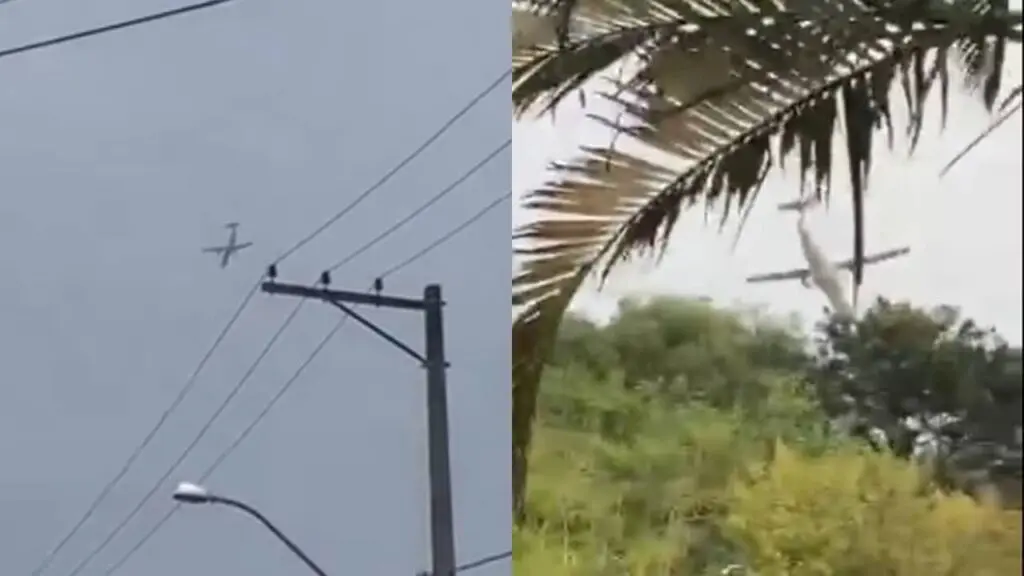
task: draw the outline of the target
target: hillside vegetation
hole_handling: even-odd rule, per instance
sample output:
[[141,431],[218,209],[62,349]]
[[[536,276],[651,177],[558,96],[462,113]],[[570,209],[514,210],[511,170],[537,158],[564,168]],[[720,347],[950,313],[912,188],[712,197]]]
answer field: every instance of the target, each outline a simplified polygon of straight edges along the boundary
[[760,576],[860,576],[868,574],[903,576],[992,576],[1021,573],[1020,466],[1020,353],[948,308],[926,311],[879,300],[856,327],[824,323],[809,337],[795,328],[755,313],[720,310],[701,302],[658,298],[647,303],[624,301],[616,318],[604,328],[572,316],[565,321],[541,387],[524,518],[514,533],[515,573],[582,576],[756,574]]

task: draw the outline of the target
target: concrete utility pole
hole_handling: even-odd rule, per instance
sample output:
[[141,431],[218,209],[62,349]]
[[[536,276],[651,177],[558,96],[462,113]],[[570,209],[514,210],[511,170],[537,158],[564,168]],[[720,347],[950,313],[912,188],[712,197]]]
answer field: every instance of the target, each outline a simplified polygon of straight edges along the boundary
[[[322,277],[323,288],[276,283],[273,279],[276,273],[270,273],[271,280],[262,284],[262,291],[269,294],[277,294],[322,300],[336,307],[348,316],[421,363],[426,370],[427,383],[428,449],[430,488],[430,510],[432,565],[432,576],[453,576],[456,572],[449,448],[446,381],[447,362],[444,351],[441,286],[435,284],[427,285],[422,300],[380,295],[378,280],[376,294],[326,289],[329,276],[325,273]],[[351,305],[364,305],[422,311],[425,319],[426,354],[422,355],[352,309]]]

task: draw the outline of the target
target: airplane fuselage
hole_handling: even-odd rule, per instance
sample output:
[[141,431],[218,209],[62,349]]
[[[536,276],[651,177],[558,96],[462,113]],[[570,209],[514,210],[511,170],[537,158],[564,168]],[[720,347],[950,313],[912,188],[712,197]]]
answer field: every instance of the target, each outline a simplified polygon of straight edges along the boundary
[[[835,313],[847,317],[854,317],[856,313],[846,297],[838,266],[828,258],[814,240],[807,226],[805,218],[805,210],[802,209],[799,214],[797,226],[801,247],[808,265],[809,279],[828,299]],[[806,278],[803,285],[808,286]]]
[[228,243],[224,248],[221,260],[221,268],[225,268],[228,264],[230,257],[237,249],[236,247],[237,243],[237,227],[231,227]]

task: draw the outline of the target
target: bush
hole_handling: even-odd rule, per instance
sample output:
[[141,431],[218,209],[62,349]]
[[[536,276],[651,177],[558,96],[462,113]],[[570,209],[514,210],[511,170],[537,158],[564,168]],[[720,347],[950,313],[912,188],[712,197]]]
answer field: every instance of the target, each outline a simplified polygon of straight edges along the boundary
[[814,457],[802,455],[779,443],[773,460],[750,478],[739,478],[730,486],[725,531],[731,541],[736,544],[746,566],[759,576],[859,576],[871,574],[901,576],[997,576],[1021,573],[1021,519],[1019,513],[1006,511],[960,494],[947,494],[933,489],[916,465],[885,455],[849,449]]

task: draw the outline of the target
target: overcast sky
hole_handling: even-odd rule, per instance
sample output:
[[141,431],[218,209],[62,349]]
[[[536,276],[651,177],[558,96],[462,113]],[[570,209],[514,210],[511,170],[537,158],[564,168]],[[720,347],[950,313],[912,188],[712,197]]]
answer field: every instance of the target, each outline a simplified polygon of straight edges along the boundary
[[[464,0],[441,3],[242,0],[177,19],[0,60],[0,167],[3,185],[0,219],[0,367],[0,573],[26,576],[111,478],[174,396],[265,265],[365,189],[509,66],[507,4]],[[413,361],[354,323],[348,324],[265,421],[209,481],[210,488],[255,504],[332,574],[408,575],[428,567],[422,371]],[[458,559],[465,563],[510,547],[509,316],[509,208],[504,205],[437,252],[387,280],[387,291],[417,297],[427,282],[442,282],[445,293]],[[355,211],[281,265],[281,280],[304,283],[419,205],[510,136],[508,85],[483,102],[437,144]],[[187,445],[297,302],[258,294],[199,380],[195,390],[110,499],[58,557],[46,575],[65,576],[120,521]],[[305,573],[305,569],[256,522],[229,510],[184,508],[122,568],[120,575],[245,574],[264,576]],[[310,302],[228,410],[171,479],[195,479],[257,413],[339,317],[332,307]],[[335,285],[363,289],[377,273],[406,257],[509,189],[509,160],[506,152],[426,214],[335,274]],[[0,49],[180,5],[173,0],[25,0],[0,6]],[[81,576],[100,575],[171,507],[170,482]],[[239,220],[239,240],[255,242],[224,270],[199,247],[225,241],[224,221]],[[422,348],[423,326],[417,314],[370,310],[366,312],[415,348]],[[478,576],[508,575],[508,561],[476,570]]]
[[[860,302],[870,302],[880,295],[893,299],[908,299],[919,305],[953,304],[981,323],[995,326],[1009,341],[1022,342],[1021,115],[1015,116],[942,180],[938,171],[989,122],[980,104],[958,92],[952,96],[947,129],[941,133],[938,101],[931,101],[929,126],[914,156],[908,160],[905,150],[888,154],[879,140],[866,207],[866,246],[869,253],[906,245],[913,249],[909,256],[866,269]],[[735,250],[731,250],[736,228],[733,218],[720,233],[716,221],[704,225],[702,210],[681,217],[668,252],[660,265],[648,260],[622,267],[600,294],[594,289],[584,291],[576,301],[576,308],[599,318],[608,318],[623,295],[675,294],[712,296],[717,302],[762,306],[778,314],[799,313],[806,322],[819,319],[825,299],[815,291],[807,291],[797,281],[748,285],[743,281],[747,275],[803,267],[793,213],[778,213],[774,207],[780,202],[793,199],[799,192],[797,175],[775,174],[767,183]],[[544,182],[548,162],[571,158],[580,144],[606,145],[609,133],[584,117],[574,97],[558,111],[557,120],[523,121],[514,126],[513,188],[520,195]],[[838,259],[852,257],[852,219],[845,167],[837,178],[831,207],[808,218],[822,245]],[[1006,64],[1011,81],[1021,79],[1020,50],[1013,50]],[[516,221],[526,216],[517,211]]]

